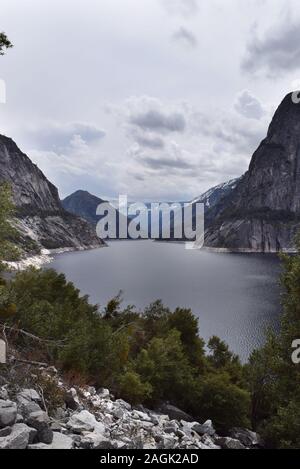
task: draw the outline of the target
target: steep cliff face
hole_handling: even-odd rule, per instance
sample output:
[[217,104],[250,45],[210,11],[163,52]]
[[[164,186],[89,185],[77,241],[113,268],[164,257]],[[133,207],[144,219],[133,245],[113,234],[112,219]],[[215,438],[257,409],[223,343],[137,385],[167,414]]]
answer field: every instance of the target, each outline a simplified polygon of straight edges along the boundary
[[49,182],[45,176],[17,146],[13,140],[4,136],[0,135],[0,182],[9,182],[12,188],[14,202],[17,208],[18,221],[17,226],[21,235],[21,243],[26,250],[32,250],[43,247],[49,249],[72,248],[77,249],[100,246],[104,243],[97,238],[95,229],[84,220],[65,211],[60,202],[58,192],[55,186]]
[[226,248],[234,250],[244,250],[268,252],[293,249],[295,236],[300,227],[300,105],[293,103],[291,93],[285,97],[277,110],[269,128],[267,136],[253,155],[248,171],[241,179],[234,190],[219,202],[208,218],[208,227],[206,235],[206,245],[219,248]]
[[44,211],[57,211],[61,209],[58,192],[55,186],[51,184],[37,166],[33,164],[27,156],[21,152],[13,140],[4,136],[0,135],[0,180],[9,182],[12,186],[15,205],[24,212],[35,212],[39,210]]

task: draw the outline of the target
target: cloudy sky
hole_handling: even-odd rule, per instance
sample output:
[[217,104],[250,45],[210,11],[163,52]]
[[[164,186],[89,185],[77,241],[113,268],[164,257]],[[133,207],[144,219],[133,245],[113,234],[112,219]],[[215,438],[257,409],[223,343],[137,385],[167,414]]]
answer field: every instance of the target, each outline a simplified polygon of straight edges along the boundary
[[5,31],[15,46],[0,62],[0,78],[6,81],[8,103],[0,105],[0,132],[14,138],[19,145],[58,187],[62,198],[77,189],[85,189],[97,195],[108,197],[126,194],[132,199],[157,200],[189,200],[214,185],[239,176],[246,171],[252,154],[266,133],[272,114],[286,93],[300,86],[300,4],[297,0],[8,0],[1,0],[1,15],[0,30]]

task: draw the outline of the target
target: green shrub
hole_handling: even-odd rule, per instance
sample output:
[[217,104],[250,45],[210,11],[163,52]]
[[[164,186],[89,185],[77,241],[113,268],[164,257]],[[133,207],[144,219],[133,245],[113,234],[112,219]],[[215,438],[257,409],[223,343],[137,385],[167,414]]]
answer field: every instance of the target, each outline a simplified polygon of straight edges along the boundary
[[127,371],[120,377],[119,382],[119,393],[123,398],[127,400],[133,404],[139,404],[149,400],[151,398],[153,390],[152,386],[147,382],[142,382],[141,378],[136,372],[132,371]]
[[198,412],[199,418],[203,420],[210,419],[212,420],[218,432],[226,434],[228,430],[234,427],[250,427],[249,413],[250,405],[250,394],[246,391],[231,383],[230,378],[227,373],[218,373],[207,376],[200,384],[200,388],[198,406]]

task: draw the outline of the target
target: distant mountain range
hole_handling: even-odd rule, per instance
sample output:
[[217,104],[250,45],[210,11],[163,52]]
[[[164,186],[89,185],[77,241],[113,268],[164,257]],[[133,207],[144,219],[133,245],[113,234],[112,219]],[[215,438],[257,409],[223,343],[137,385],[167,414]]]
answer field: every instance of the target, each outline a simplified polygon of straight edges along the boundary
[[[96,226],[98,222],[106,215],[97,215],[97,208],[100,204],[104,203],[108,203],[112,208],[114,205],[103,199],[91,194],[87,191],[82,190],[78,190],[67,197],[61,201],[61,203],[65,210],[73,214],[81,217],[91,224]],[[117,237],[119,233],[119,225],[120,217],[124,219],[126,218],[116,210],[116,221]],[[133,217],[128,217],[129,222]]]
[[17,226],[20,233],[20,243],[25,251],[36,252],[41,248],[54,249],[70,248],[79,249],[101,246],[103,242],[97,237],[93,227],[83,219],[66,211],[60,202],[57,189],[18,147],[12,139],[0,135],[0,182],[9,182],[12,189],[14,202],[17,209]]
[[[266,137],[253,155],[248,171],[242,177],[214,187],[189,203],[192,205],[198,202],[205,203],[205,221],[206,225],[205,244],[208,247],[233,251],[272,252],[283,250],[293,250],[295,235],[300,231],[300,105],[293,102],[291,93],[284,98],[277,110],[271,123]],[[10,138],[0,135],[0,182],[7,181],[12,185],[14,201],[17,207],[18,225],[25,248],[44,247],[49,249],[70,248],[79,249],[104,244],[96,236],[95,225],[101,217],[96,215],[96,208],[103,200],[85,191],[77,191],[61,202],[56,188],[17,146]],[[150,215],[150,203],[146,207]]]
[[[86,191],[78,190],[60,202],[66,210],[83,218],[92,224],[96,224],[102,217],[96,214],[98,205],[106,201]],[[236,186],[239,180],[238,178],[225,183],[221,184],[209,190],[192,201],[186,202],[177,202],[182,208],[185,204],[194,205],[197,203],[203,203],[205,206],[205,211],[207,212],[219,203],[222,198],[229,194]],[[152,206],[151,202],[144,202],[148,215],[148,234],[151,238],[151,216]],[[171,212],[171,239],[173,238],[174,228],[172,224],[174,220],[174,214]],[[170,205],[175,202],[166,202]],[[129,217],[129,223],[133,217]],[[132,201],[129,206],[134,203]]]
[[[277,110],[269,128],[267,136],[262,142],[253,156],[247,173],[241,177],[215,187],[190,202],[192,204],[199,202],[205,203],[205,222],[206,226],[205,245],[208,247],[233,251],[260,252],[277,252],[281,250],[294,250],[294,240],[297,233],[300,229],[300,105],[293,103],[291,93],[284,98]],[[82,211],[82,206],[74,212],[89,220],[89,203],[87,209]]]

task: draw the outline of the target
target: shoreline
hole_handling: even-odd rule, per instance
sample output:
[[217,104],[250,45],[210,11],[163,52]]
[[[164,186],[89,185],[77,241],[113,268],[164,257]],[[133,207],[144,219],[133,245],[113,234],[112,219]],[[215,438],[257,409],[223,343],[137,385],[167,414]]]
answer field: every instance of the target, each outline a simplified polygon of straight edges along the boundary
[[[54,258],[52,257],[58,254],[93,250],[101,248],[108,247],[106,243],[102,245],[93,245],[79,248],[71,247],[52,249],[41,249],[41,253],[36,255],[28,255],[19,261],[5,262],[5,263],[12,271],[22,271],[29,267],[34,267],[40,270],[43,266],[52,262]],[[225,254],[260,254],[271,255],[283,253],[293,255],[298,251],[291,249],[284,249],[280,251],[262,251],[246,248],[228,249],[230,248],[217,248],[205,246],[199,249],[195,247],[191,250],[200,250],[207,252]],[[168,243],[185,244],[185,241],[155,240],[149,240],[148,241],[161,242]],[[139,240],[127,240],[133,242]],[[125,241],[123,240],[112,240],[115,241]],[[140,240],[142,241],[146,241],[148,240]]]
[[[285,248],[279,251],[277,250],[272,250],[266,251],[248,248],[238,248],[234,249],[226,248],[222,248],[206,246],[205,245],[200,248],[198,248],[196,244],[191,250],[196,250],[194,251],[201,250],[207,252],[227,254],[263,254],[268,255],[268,254],[272,255],[277,254],[277,255],[281,253],[284,254],[296,254],[298,250],[289,248]],[[184,243],[195,244],[189,241],[179,240],[168,240],[154,239],[153,241],[157,243],[178,244],[186,244]]]
[[83,247],[76,248],[72,247],[60,248],[48,250],[49,249],[41,249],[41,253],[33,256],[29,255],[18,261],[12,262],[4,262],[11,270],[16,271],[20,271],[24,270],[29,267],[34,267],[40,269],[45,265],[51,263],[54,255],[66,253],[70,252],[74,252],[87,251],[105,247],[108,245],[104,244],[105,245],[94,245]]

